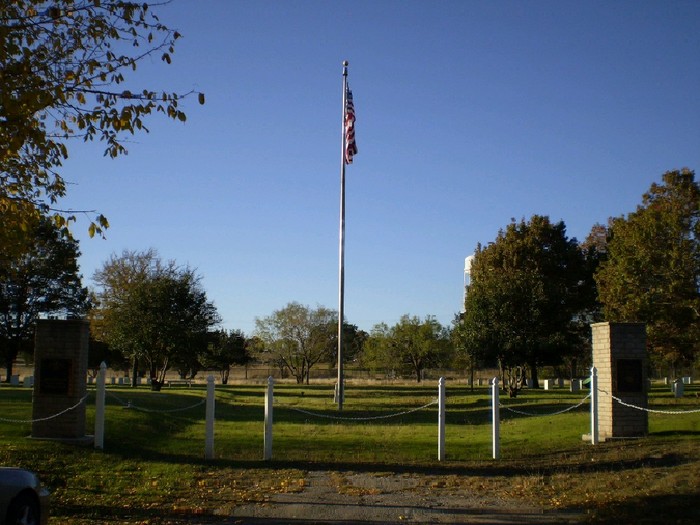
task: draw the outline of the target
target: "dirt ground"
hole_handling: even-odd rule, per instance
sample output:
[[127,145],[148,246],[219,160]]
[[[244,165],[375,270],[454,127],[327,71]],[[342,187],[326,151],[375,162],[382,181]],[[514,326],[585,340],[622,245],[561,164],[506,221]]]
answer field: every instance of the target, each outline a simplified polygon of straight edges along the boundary
[[520,524],[527,523],[550,524],[579,523],[583,517],[578,514],[546,511],[536,506],[524,506],[522,501],[508,500],[496,496],[468,493],[461,487],[454,487],[437,477],[413,474],[312,471],[307,474],[300,490],[274,494],[265,503],[252,503],[221,510],[219,516],[230,516],[231,524],[334,524],[401,524],[405,523],[478,524]]

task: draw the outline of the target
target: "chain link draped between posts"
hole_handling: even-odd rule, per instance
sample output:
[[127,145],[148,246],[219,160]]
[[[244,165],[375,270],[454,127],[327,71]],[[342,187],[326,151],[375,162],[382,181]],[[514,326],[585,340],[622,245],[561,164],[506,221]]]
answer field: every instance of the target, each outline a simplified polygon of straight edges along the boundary
[[597,387],[597,371],[594,366],[591,370],[591,392],[577,404],[551,413],[532,413],[504,405],[499,402],[498,379],[494,377],[492,383],[493,437],[493,458],[498,459],[500,452],[499,407],[519,415],[535,417],[542,416],[557,416],[575,409],[581,407],[587,399],[591,398],[591,443],[596,446],[599,442],[598,429],[598,401],[599,393],[608,396],[620,405],[633,409],[650,413],[672,415],[682,415],[700,413],[700,409],[682,410],[664,410],[641,407],[627,402]]
[[103,362],[100,367],[97,384],[96,393],[95,432],[95,448],[104,449],[104,439],[105,398],[107,394],[118,402],[124,408],[152,414],[170,414],[187,411],[206,404],[205,417],[205,459],[209,460],[214,458],[214,436],[215,414],[215,381],[212,375],[207,376],[207,383],[206,398],[187,406],[169,409],[152,409],[133,405],[130,400],[126,402],[106,389],[105,378],[107,365]]
[[[383,420],[402,416],[423,410],[434,405],[438,405],[438,461],[444,460],[444,431],[445,379],[441,377],[438,386],[438,398],[418,407],[389,414],[374,416],[354,417],[334,415],[310,411],[295,407],[282,405],[277,405],[280,408],[299,413],[311,417],[339,421],[348,421],[357,422]],[[273,414],[275,405],[274,390],[274,379],[269,376],[264,400],[264,436],[263,459],[267,461],[272,459],[273,424]]]
[[612,399],[621,405],[634,409],[650,413],[672,415],[683,415],[687,414],[700,413],[700,409],[686,410],[665,410],[653,409],[642,407],[625,402],[621,399],[602,390],[599,390],[599,392],[610,395]]
[[114,399],[126,409],[131,409],[146,413],[164,413],[162,414],[181,412],[189,410],[203,405],[207,402],[205,398],[194,404],[178,408],[157,410],[155,409],[150,409],[134,405],[130,400],[126,402],[107,390],[107,394],[110,398]]
[[278,408],[282,408],[304,414],[313,417],[325,419],[344,421],[366,421],[388,419],[405,415],[420,411],[434,405],[438,404],[438,400],[436,399],[422,406],[400,412],[378,416],[356,417],[335,416],[326,414],[312,412],[289,406],[278,406]]
[[83,403],[87,400],[89,394],[86,394],[74,405],[60,412],[46,417],[33,419],[12,419],[0,418],[0,421],[4,422],[13,423],[33,423],[46,421],[57,418],[71,411],[76,409]]
[[514,408],[504,405],[499,405],[504,409],[509,411],[520,415],[536,417],[541,416],[554,416],[562,414],[568,412],[577,408],[581,407],[587,399],[591,397],[590,393],[585,397],[577,404],[555,412],[549,413],[530,413],[523,411],[518,410]]

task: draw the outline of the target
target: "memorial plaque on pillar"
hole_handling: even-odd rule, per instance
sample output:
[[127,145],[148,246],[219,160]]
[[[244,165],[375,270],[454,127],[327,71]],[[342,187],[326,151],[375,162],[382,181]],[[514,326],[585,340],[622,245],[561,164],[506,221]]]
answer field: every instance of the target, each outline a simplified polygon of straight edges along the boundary
[[41,360],[40,366],[41,374],[39,385],[39,393],[45,395],[69,395],[71,392],[71,384],[72,359],[46,358]]
[[631,393],[640,394],[644,392],[643,363],[641,359],[617,359],[617,382],[615,390],[620,393]]

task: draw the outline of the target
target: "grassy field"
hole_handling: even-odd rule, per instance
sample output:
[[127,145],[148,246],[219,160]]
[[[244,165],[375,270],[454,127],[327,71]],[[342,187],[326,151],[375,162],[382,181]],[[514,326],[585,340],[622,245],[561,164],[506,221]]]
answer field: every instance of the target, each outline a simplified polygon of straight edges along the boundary
[[[104,451],[30,439],[31,424],[2,421],[31,419],[31,390],[2,385],[0,393],[0,465],[25,467],[38,473],[52,493],[52,525],[83,525],[99,523],[160,524],[195,523],[205,515],[208,523],[216,523],[215,514],[242,502],[264,502],[270,492],[302,490],[307,470],[415,473],[439,477],[453,490],[488,492],[539,504],[544,508],[579,509],[589,522],[600,523],[700,523],[700,413],[649,415],[649,436],[638,439],[609,441],[594,447],[580,438],[590,431],[589,401],[561,415],[548,415],[581,403],[588,391],[572,393],[567,390],[528,391],[516,399],[501,398],[501,459],[491,459],[491,395],[486,387],[473,389],[447,382],[446,462],[437,462],[437,384],[348,384],[342,421],[332,399],[332,385],[277,384],[275,390],[273,461],[263,461],[264,384],[240,384],[217,387],[215,460],[204,461],[205,387],[178,387],[154,393],[144,388],[108,386]],[[686,384],[686,397],[676,400],[665,386],[657,385],[649,396],[651,409],[675,411],[700,410],[699,386]],[[88,433],[93,433],[94,395],[87,402]]]

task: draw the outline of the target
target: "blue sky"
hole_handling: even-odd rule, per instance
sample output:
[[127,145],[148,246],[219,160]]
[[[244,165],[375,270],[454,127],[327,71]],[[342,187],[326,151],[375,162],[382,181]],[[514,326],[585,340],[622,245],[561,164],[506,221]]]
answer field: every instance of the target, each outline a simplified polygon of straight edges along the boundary
[[129,156],[114,160],[103,157],[99,145],[72,144],[64,175],[71,183],[64,207],[100,210],[112,222],[106,239],[87,240],[85,219],[74,228],[81,243],[81,269],[87,281],[111,254],[154,247],[162,257],[196,268],[226,327],[252,334],[256,321],[291,302],[338,307],[338,234],[342,77],[342,60],[350,61],[349,80],[355,99],[358,154],[347,172],[345,300],[346,320],[368,331],[378,322],[396,323],[402,314],[433,315],[446,325],[461,308],[464,260],[479,242],[488,244],[508,222],[541,214],[566,223],[569,236],[583,240],[594,224],[633,211],[652,182],[660,181],[663,171],[685,167],[700,170],[700,2],[693,1],[271,1],[178,0],[158,10],[162,22],[183,34],[169,67],[157,59],[141,65],[132,85],[183,92],[193,89],[204,92],[208,103],[199,107],[195,97],[182,103],[189,119],[183,124],[156,117],[147,124],[152,133],[138,135],[128,144]]

